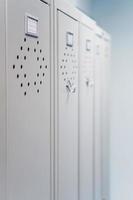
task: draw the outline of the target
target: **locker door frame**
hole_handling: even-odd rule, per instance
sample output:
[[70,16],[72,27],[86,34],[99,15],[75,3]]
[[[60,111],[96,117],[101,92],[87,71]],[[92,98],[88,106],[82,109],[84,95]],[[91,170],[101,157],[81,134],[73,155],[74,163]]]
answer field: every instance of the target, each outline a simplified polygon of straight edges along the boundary
[[74,6],[69,3],[62,0],[54,0],[54,16],[53,14],[54,20],[53,18],[54,26],[54,72],[54,93],[54,142],[55,140],[54,147],[54,199],[57,200],[58,200],[58,195],[59,197],[58,190],[58,68],[57,70],[58,62],[58,56],[57,51],[58,47],[57,40],[58,37],[57,32],[57,23],[58,25],[57,16],[57,12],[60,11],[77,21],[78,21],[79,17],[79,12]]
[[[7,85],[7,78],[6,67],[7,63],[6,58],[7,60],[6,49],[6,34],[7,28],[6,17],[7,19],[6,12],[6,1],[2,0],[0,8],[0,25],[2,32],[0,32],[0,39],[2,48],[0,50],[0,66],[0,94],[1,98],[0,109],[0,156],[0,199],[2,200],[6,200],[6,189],[7,183],[6,178],[7,158],[7,139],[6,141],[7,135]],[[50,123],[50,136],[50,142],[51,140],[50,149],[50,176],[50,180],[51,186],[50,191],[51,189],[50,199],[53,200],[54,198],[53,191],[54,193],[54,172],[53,174],[54,168],[53,162],[54,158],[54,151],[53,153],[54,145],[54,126],[53,128],[54,120],[54,114],[53,101],[54,103],[53,92],[54,89],[53,86],[53,39],[54,35],[53,30],[53,0],[39,0],[49,5],[50,17],[50,39],[51,37],[50,48],[51,51],[50,56],[50,64],[51,68],[50,83],[51,92],[50,93],[51,98],[50,103],[51,104],[50,113],[51,118]]]
[[51,139],[50,138],[51,143],[50,152],[51,150],[50,154],[51,158],[50,157],[51,167],[51,175],[50,179],[51,183],[50,186],[51,184],[51,194],[50,199],[53,200],[54,200],[54,22],[53,18],[54,14],[54,0],[46,0],[49,5],[50,9],[50,32],[51,36],[50,45],[51,52],[50,53],[50,63],[51,67],[50,78],[50,88],[51,90],[50,94],[51,98],[50,107],[50,116],[51,114],[50,123]]
[[[102,145],[103,143],[102,150],[102,171],[103,179],[102,192],[102,196],[104,200],[109,200],[110,198],[110,173],[109,175],[110,167],[110,160],[109,162],[110,156],[110,75],[111,57],[111,38],[110,34],[105,31],[104,30],[103,41],[104,42],[103,49],[103,63],[102,84],[106,84],[106,89],[103,85],[104,89],[103,93],[102,106],[103,113],[102,122],[102,134],[103,132],[102,139]],[[106,62],[105,53],[105,49],[108,45],[108,63]],[[105,155],[105,154],[105,149],[107,153],[107,155]],[[106,113],[106,115],[105,117],[104,113]],[[108,133],[107,134],[107,135],[104,134]],[[107,143],[107,144],[105,143],[106,141]],[[106,75],[106,79],[105,77]],[[105,123],[105,127],[104,125]],[[105,111],[106,109],[106,112]],[[106,116],[106,119],[105,118]]]
[[[51,85],[50,80],[51,82],[51,76],[50,72],[52,67],[51,64],[51,60],[52,56],[51,53],[53,52],[52,47],[51,37],[51,33],[50,12],[51,8],[49,3],[45,1],[40,1],[33,0],[32,3],[31,10],[29,12],[37,14],[38,17],[39,15],[40,21],[40,36],[41,34],[40,40],[43,44],[43,46],[46,52],[45,52],[48,56],[49,68],[48,82],[46,82],[47,85],[46,92],[47,90],[46,94],[47,96],[45,98],[45,91],[46,90],[42,91],[42,97],[47,99],[48,104],[46,103],[48,106],[48,110],[46,107],[46,111],[48,111],[48,118],[46,115],[47,114],[43,115],[42,116],[46,116],[46,120],[48,120],[48,130],[46,134],[46,138],[48,138],[48,139],[46,146],[47,147],[45,151],[45,146],[42,146],[43,148],[44,155],[46,151],[46,157],[43,158],[43,154],[42,157],[38,162],[41,160],[43,162],[39,162],[45,165],[48,165],[49,169],[46,166],[46,168],[48,171],[48,175],[47,177],[47,172],[44,167],[40,167],[44,173],[44,175],[46,175],[47,181],[45,181],[45,176],[44,176],[43,180],[40,176],[37,175],[36,177],[41,178],[38,180],[42,180],[39,182],[41,183],[40,188],[43,186],[45,191],[48,186],[48,189],[46,192],[46,195],[47,193],[50,200],[51,198],[52,190],[51,183],[52,185],[51,176],[51,155],[51,149],[52,143],[51,139],[52,135],[51,128],[51,89]],[[47,24],[47,20],[46,19],[44,23],[44,18],[41,17],[44,16],[45,16],[45,10],[47,14],[48,12],[47,18],[48,16],[48,28],[47,26],[48,31],[46,31],[47,32],[49,32],[48,40],[45,45],[44,42],[45,40],[46,42],[46,36],[44,39],[41,32],[44,31],[45,34],[45,31],[45,24]],[[46,130],[43,124],[43,122],[38,123],[42,126],[39,127],[43,127],[43,131],[41,128],[40,131],[41,132]],[[26,11],[25,10],[28,10],[29,6],[26,2],[25,8],[23,13],[23,16]],[[46,182],[47,184],[47,186],[45,188],[42,183]],[[16,4],[16,2],[15,1],[11,1],[10,3],[12,6],[12,3]],[[41,13],[38,13],[38,9],[36,10],[36,7],[39,8]],[[10,32],[7,32],[7,40],[10,41],[8,37],[8,33]],[[7,17],[9,18],[10,8],[9,6],[9,12]],[[37,122],[37,126],[33,126],[36,128],[39,128]],[[43,100],[44,104],[43,104],[41,104],[45,106],[45,102]],[[45,137],[45,134],[41,133],[44,135],[41,137]],[[44,143],[40,145],[46,144],[44,139]],[[33,192],[35,191],[31,191],[31,194],[35,193]],[[37,189],[39,187],[38,183],[37,185]],[[19,13],[17,13],[17,16],[19,16]],[[42,113],[45,113],[44,109]],[[27,194],[30,194],[30,192],[27,192]],[[12,32],[13,30],[9,27]],[[17,43],[18,41],[13,40]],[[7,28],[8,26],[10,24],[7,24]],[[35,8],[35,9],[32,10],[32,8]],[[41,116],[41,112],[40,111],[40,116]],[[30,152],[33,153],[33,150]],[[22,2],[22,6],[23,8],[23,4]],[[8,53],[7,51],[7,55],[8,57]],[[38,100],[35,102],[38,102],[39,98]],[[34,114],[34,110],[33,108],[33,112]],[[6,30],[9,31],[9,29]],[[7,44],[10,45],[10,44],[11,43]],[[35,64],[35,63],[36,62],[32,63]],[[38,111],[37,114],[39,114]],[[24,162],[26,161],[24,160],[23,160]],[[13,193],[16,194],[16,193],[17,192]],[[29,39],[30,41],[30,36]],[[34,103],[34,98],[33,101]],[[45,119],[44,117],[43,120]],[[26,132],[27,134],[27,129]],[[35,139],[33,142],[34,143]],[[42,28],[41,26],[42,24]],[[46,50],[47,48],[47,52]],[[42,99],[41,102],[42,103]]]
[[[93,64],[92,64],[94,68],[94,38],[95,34],[96,22],[92,19],[81,12],[80,11],[80,17],[79,19],[80,23],[79,30],[79,34],[80,32],[80,26],[84,26],[94,33],[92,33],[93,35],[93,58],[92,60]],[[80,177],[80,88],[79,91],[79,200],[80,198],[80,184],[81,186]],[[92,118],[93,122],[93,147],[92,152],[93,150],[93,164],[92,162],[93,168],[93,184],[92,182],[93,186],[92,185],[93,189],[93,193],[92,195],[94,199],[94,103],[93,105],[93,120]],[[80,73],[81,68],[82,65],[81,60],[80,58],[79,61],[79,69],[80,67],[79,71]],[[79,35],[79,44],[81,41],[81,35],[80,33]],[[80,74],[79,72],[79,89],[80,87]],[[81,50],[80,48],[79,52],[79,54]],[[93,95],[93,100],[94,98],[94,93]],[[94,76],[93,78],[95,79]],[[94,72],[94,69],[93,70]]]
[[[102,137],[101,139],[102,135],[101,122],[102,122],[101,120],[102,116],[102,112],[101,97],[102,85],[100,84],[100,105],[98,109],[100,112],[100,134],[99,132],[100,136],[100,144],[99,142],[100,148],[100,159],[99,157],[100,163],[100,184],[99,182],[100,186],[100,194],[97,194],[97,187],[96,183],[97,177],[96,175],[97,171],[97,167],[99,166],[96,166],[96,157],[97,159],[98,155],[96,155],[97,151],[96,142],[96,134],[97,134],[96,130],[96,126],[99,120],[96,116],[96,105],[97,103],[96,94],[97,96],[96,91],[97,90],[96,88],[97,84],[96,86],[96,80],[97,78],[96,73],[97,75],[96,68],[96,58],[94,58],[94,68],[95,72],[94,73],[95,84],[94,91],[95,89],[94,94],[94,156],[95,154],[94,158],[94,200],[97,200],[97,195],[100,195],[101,200],[102,198],[102,186],[103,188],[102,179]],[[103,32],[104,32],[102,28],[97,25],[95,29],[95,56],[96,54],[96,40],[98,37],[101,41],[100,42],[102,43],[101,48],[101,63],[100,61],[101,66],[100,66],[102,69],[103,61],[103,56],[102,58],[103,52]],[[100,78],[100,82],[101,84],[101,76]]]
[[1,45],[0,52],[0,100],[1,98],[0,103],[0,198],[1,200],[5,200],[6,198],[6,122],[7,115],[6,112],[7,109],[6,104],[6,5],[4,0],[1,1],[0,10],[0,26],[2,31],[0,33],[0,41]]

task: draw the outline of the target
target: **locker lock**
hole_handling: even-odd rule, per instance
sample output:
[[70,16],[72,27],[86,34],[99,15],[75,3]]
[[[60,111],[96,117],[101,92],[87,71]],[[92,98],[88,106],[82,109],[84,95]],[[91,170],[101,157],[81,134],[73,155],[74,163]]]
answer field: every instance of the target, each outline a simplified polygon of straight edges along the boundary
[[89,87],[93,87],[94,85],[94,84],[93,80],[91,80],[88,78],[86,78],[86,86]]
[[67,82],[66,88],[69,94],[70,93],[75,93],[76,92],[76,88],[74,87],[74,83],[73,85],[69,79]]
[[72,82],[68,81],[66,87],[67,90],[70,94],[71,90],[71,83]]
[[86,86],[88,87],[90,82],[89,78],[86,78]]

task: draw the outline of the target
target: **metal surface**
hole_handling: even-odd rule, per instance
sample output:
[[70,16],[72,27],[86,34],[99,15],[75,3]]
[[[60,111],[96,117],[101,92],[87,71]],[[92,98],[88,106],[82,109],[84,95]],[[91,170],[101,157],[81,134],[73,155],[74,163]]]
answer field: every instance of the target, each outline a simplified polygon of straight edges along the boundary
[[1,46],[0,51],[0,198],[1,200],[5,200],[6,192],[6,171],[6,74],[5,65],[6,61],[5,56],[5,49],[6,51],[5,44],[5,23],[5,1],[3,0],[0,3],[0,42]]
[[[66,200],[70,199],[77,200],[78,196],[78,25],[77,21],[66,15],[59,10],[57,13],[58,24],[57,29],[58,27],[57,34],[58,34],[57,39],[58,43],[57,46],[58,52],[57,56],[58,60],[57,68],[58,78],[58,123],[57,147],[58,149],[57,158],[57,167],[58,165],[57,174],[57,179],[58,187],[57,185],[58,200]],[[73,45],[69,46],[67,43],[67,36],[66,38],[68,32],[73,35]]]
[[[1,0],[0,9],[0,42],[1,46],[0,51],[0,200],[54,200],[89,200],[97,200],[104,199],[109,200],[109,89],[110,41],[110,36],[100,28],[96,26],[94,21],[75,8],[71,5],[60,0],[55,0],[53,5],[50,0],[46,1],[40,0],[26,0],[19,2],[16,0]],[[31,19],[27,23],[27,16]]]
[[79,153],[80,163],[79,168],[80,166],[80,181],[79,185],[80,198],[82,200],[93,200],[93,193],[94,187],[93,189],[94,184],[93,183],[94,176],[93,178],[94,171],[93,158],[94,154],[93,149],[94,129],[93,131],[94,119],[94,66],[94,30],[82,24],[80,24],[80,69],[79,73],[80,79],[79,77],[80,90],[79,101],[80,99],[79,107],[80,117],[79,115],[80,128]]
[[95,98],[94,115],[95,119],[94,128],[94,135],[95,133],[94,140],[94,148],[95,154],[94,153],[95,172],[95,176],[94,183],[95,187],[94,194],[95,195],[94,199],[97,200],[102,199],[102,78],[103,60],[103,30],[97,26],[95,34],[95,61],[94,59],[95,65]]
[[[45,199],[49,200],[51,196],[50,183],[51,185],[50,174],[51,170],[50,161],[50,116],[50,41],[50,9],[48,5],[41,1],[30,0],[28,1],[21,1],[19,4],[17,0],[7,1],[7,31],[6,35],[7,51],[6,56],[7,64],[6,62],[7,82],[7,199],[19,200],[23,199],[27,200],[32,199],[36,199],[40,200]],[[27,13],[32,16],[38,18],[38,30],[39,34],[38,38],[35,38],[25,35],[25,17]]]
[[110,105],[109,101],[110,93],[110,71],[111,47],[111,43],[110,36],[107,34],[109,33],[104,32],[103,49],[103,60],[102,79],[102,197],[107,200],[111,199],[110,198],[109,189],[110,184],[109,175],[109,166],[110,160],[109,162],[110,156],[110,141],[109,143],[110,135],[109,117],[110,109]]

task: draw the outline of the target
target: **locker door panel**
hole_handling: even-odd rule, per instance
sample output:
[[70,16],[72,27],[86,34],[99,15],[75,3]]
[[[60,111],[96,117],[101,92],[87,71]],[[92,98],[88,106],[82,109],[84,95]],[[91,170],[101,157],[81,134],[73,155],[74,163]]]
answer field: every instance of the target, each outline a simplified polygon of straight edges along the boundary
[[93,31],[81,24],[80,29],[80,96],[80,128],[80,142],[79,140],[80,148],[80,199],[83,200],[92,200],[93,198],[93,168],[94,170],[93,161],[93,154],[94,156],[93,147],[93,120],[94,114],[93,116],[94,109],[93,111],[94,95],[94,66],[93,59],[94,61],[93,55],[94,57],[93,38]]
[[102,99],[102,145],[102,167],[103,185],[103,190],[102,188],[103,195],[102,193],[103,199],[109,199],[109,95],[109,79],[110,61],[110,41],[108,40],[104,40],[103,51],[103,58],[102,83],[102,88],[103,92]]
[[6,75],[5,66],[6,61],[5,58],[5,49],[6,51],[5,42],[5,5],[5,1],[3,0],[0,3],[0,41],[1,46],[0,51],[0,198],[1,200],[5,200],[5,196],[6,192],[5,187],[6,183],[5,179],[6,175],[6,138],[6,120],[5,122],[6,116],[6,90],[5,79]]
[[78,173],[78,114],[78,23],[73,19],[58,10],[58,200],[77,200],[78,186],[78,181],[77,177]]
[[[49,6],[40,1],[32,0],[26,0],[19,2],[16,0],[8,0],[7,3],[7,75],[7,149],[7,200],[30,200],[39,200],[50,199],[50,17]],[[27,28],[31,35],[26,35]]]
[[101,37],[98,35],[96,35],[95,40],[95,200],[98,200],[102,198],[102,134],[101,130],[102,126],[101,127],[102,119],[102,104],[101,100],[102,96],[102,64],[103,60],[102,60],[103,42],[102,37]]

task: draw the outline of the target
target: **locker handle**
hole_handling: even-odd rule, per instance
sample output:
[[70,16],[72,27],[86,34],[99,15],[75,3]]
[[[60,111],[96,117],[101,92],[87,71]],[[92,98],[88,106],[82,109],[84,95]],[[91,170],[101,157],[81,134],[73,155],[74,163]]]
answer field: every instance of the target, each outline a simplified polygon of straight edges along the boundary
[[90,87],[93,87],[94,85],[94,81],[90,81]]
[[76,92],[76,87],[74,87],[72,83],[71,84],[70,79],[67,83],[66,87],[68,92],[71,93],[69,92],[74,93]]
[[93,87],[94,85],[94,81],[89,79],[88,77],[86,80],[86,83],[87,87]]
[[76,87],[75,87],[72,92],[75,93],[76,91]]
[[88,88],[90,81],[87,77],[86,81],[86,85]]
[[70,81],[68,81],[66,87],[68,92],[71,92],[71,88],[72,86]]
[[71,92],[71,90],[69,86],[70,85],[66,85],[67,91],[70,92]]

